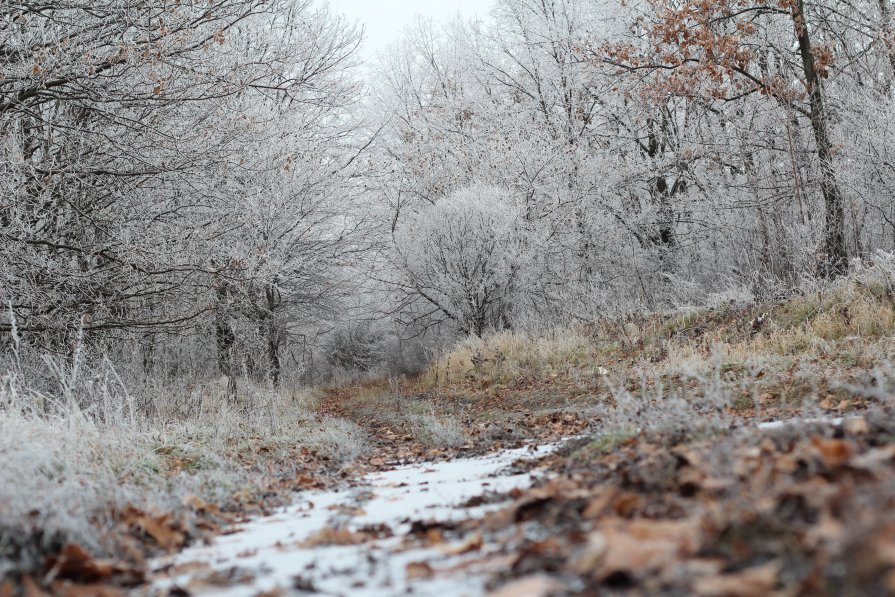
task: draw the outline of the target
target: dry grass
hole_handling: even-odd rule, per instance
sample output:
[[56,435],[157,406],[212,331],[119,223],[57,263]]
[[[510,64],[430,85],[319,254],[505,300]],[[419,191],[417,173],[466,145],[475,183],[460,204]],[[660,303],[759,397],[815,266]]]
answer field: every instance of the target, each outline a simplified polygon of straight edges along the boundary
[[671,426],[714,417],[717,412],[737,412],[755,416],[778,416],[795,409],[806,411],[846,411],[865,404],[870,395],[875,401],[889,396],[893,386],[888,363],[895,362],[895,295],[888,270],[864,270],[827,288],[814,288],[776,305],[739,305],[729,302],[710,308],[692,308],[613,321],[607,320],[545,335],[505,332],[480,339],[467,339],[433,363],[417,382],[423,390],[454,396],[477,391],[483,403],[496,395],[512,394],[521,404],[536,398],[559,409],[594,412],[603,419],[623,419],[629,428],[642,428],[647,418]]
[[409,423],[415,437],[425,445],[436,448],[457,448],[466,444],[469,438],[466,430],[462,424],[454,417],[446,415],[440,415],[430,412],[430,413],[408,417]]
[[549,336],[535,336],[510,332],[503,332],[483,338],[470,338],[461,342],[448,354],[434,361],[422,376],[421,383],[425,388],[460,382],[473,378],[485,379],[494,383],[516,379],[521,375],[541,377],[551,375],[566,370],[571,367],[579,367],[598,362],[608,349],[605,345],[596,343],[579,330],[559,330]]
[[178,394],[173,391],[155,393],[158,388],[142,388],[144,394],[127,392],[112,383],[92,390],[86,398],[77,394],[90,382],[68,368],[55,395],[25,385],[21,374],[7,374],[0,385],[0,562],[0,577],[17,570],[40,570],[47,554],[72,541],[100,556],[121,556],[115,533],[118,513],[127,505],[163,512],[184,512],[183,498],[191,494],[226,508],[244,508],[257,500],[270,499],[278,478],[294,478],[306,463],[322,462],[332,473],[364,452],[366,434],[350,422],[319,416],[312,410],[320,395],[304,390],[274,392],[270,388],[243,386],[241,401],[228,400],[225,385],[216,380]]

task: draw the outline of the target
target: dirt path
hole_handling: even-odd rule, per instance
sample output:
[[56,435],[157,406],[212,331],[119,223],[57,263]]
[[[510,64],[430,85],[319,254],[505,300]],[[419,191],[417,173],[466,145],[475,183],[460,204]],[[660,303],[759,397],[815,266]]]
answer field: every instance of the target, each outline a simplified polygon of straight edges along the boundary
[[349,490],[305,493],[297,503],[269,517],[256,519],[207,546],[199,546],[156,562],[156,576],[148,595],[178,594],[240,596],[300,594],[307,591],[325,595],[370,595],[403,594],[448,596],[481,594],[484,582],[502,561],[487,557],[488,546],[474,529],[483,515],[498,508],[509,492],[527,489],[539,474],[511,466],[515,461],[541,456],[557,448],[554,444],[505,451],[482,457],[409,465],[367,475]]

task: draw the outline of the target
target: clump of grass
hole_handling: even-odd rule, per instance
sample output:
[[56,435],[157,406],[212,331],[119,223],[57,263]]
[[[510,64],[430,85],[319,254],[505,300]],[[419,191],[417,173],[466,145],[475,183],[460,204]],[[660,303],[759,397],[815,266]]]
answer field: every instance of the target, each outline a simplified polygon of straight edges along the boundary
[[432,413],[413,415],[408,420],[416,438],[425,444],[437,448],[456,448],[462,446],[468,442],[468,436],[464,427],[456,418],[446,415],[438,415]]
[[548,335],[533,335],[505,331],[482,338],[468,338],[459,343],[446,355],[433,361],[420,380],[424,387],[436,387],[442,384],[458,383],[471,379],[485,380],[492,383],[499,383],[525,376],[535,377],[553,374],[570,366],[582,366],[599,360],[601,346],[581,331],[567,330],[558,330]]
[[578,450],[579,455],[586,458],[590,458],[612,452],[617,448],[637,435],[633,430],[617,430],[600,434]]
[[355,460],[363,454],[367,445],[367,435],[362,428],[350,421],[328,417],[323,417],[304,437],[304,444],[314,449],[336,463],[344,464]]

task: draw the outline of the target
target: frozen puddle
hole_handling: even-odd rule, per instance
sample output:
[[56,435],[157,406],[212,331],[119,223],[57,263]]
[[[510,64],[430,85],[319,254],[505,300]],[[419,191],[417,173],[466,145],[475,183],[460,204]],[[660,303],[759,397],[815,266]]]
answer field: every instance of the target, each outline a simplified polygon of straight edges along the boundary
[[[463,506],[469,499],[491,492],[503,492],[530,486],[534,478],[531,473],[515,474],[507,467],[520,459],[541,456],[557,448],[558,444],[510,450],[489,456],[407,466],[366,476],[356,488],[342,491],[303,493],[297,503],[271,516],[252,520],[233,534],[217,537],[211,545],[195,547],[156,562],[156,570],[175,565],[173,575],[160,578],[152,586],[158,595],[184,588],[189,594],[234,597],[266,595],[299,595],[313,592],[319,595],[436,595],[443,597],[480,594],[487,575],[487,545],[476,553],[462,554],[459,546],[448,543],[424,548],[403,546],[414,521],[457,521],[478,517],[501,505]],[[389,536],[354,545],[306,545],[334,528],[348,534],[377,528]]]

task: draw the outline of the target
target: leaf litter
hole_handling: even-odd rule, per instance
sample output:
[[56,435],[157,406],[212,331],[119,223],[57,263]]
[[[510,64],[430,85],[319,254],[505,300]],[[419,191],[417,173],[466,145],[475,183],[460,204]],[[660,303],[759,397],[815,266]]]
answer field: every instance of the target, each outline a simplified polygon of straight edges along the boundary
[[[146,595],[281,595],[299,593],[374,595],[411,593],[419,595],[583,595],[604,594],[705,596],[895,594],[895,424],[885,408],[842,419],[789,421],[698,435],[679,433],[641,433],[591,449],[592,440],[579,439],[534,449],[507,450],[479,458],[460,458],[398,466],[382,463],[358,469],[349,487],[333,490],[311,489],[317,481],[296,478],[305,489],[297,503],[265,517],[242,520],[194,497],[184,501],[196,518],[126,508],[118,517],[132,540],[172,554],[153,561],[151,583],[144,586],[146,565],[94,559],[80,547],[70,544],[48,560],[44,576],[23,578],[16,586],[0,582],[0,595],[118,595],[125,591]],[[217,532],[218,537],[208,545],[183,546]]]

